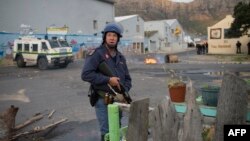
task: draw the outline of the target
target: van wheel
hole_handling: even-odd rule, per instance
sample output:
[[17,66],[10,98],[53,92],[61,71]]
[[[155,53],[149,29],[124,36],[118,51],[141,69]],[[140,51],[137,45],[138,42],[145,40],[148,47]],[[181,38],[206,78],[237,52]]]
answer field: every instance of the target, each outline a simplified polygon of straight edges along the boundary
[[48,62],[46,58],[42,57],[43,58],[39,58],[38,63],[38,68],[41,70],[46,70],[48,67]]
[[20,69],[21,68],[26,66],[26,62],[24,62],[24,60],[22,56],[18,56],[17,59],[17,65]]

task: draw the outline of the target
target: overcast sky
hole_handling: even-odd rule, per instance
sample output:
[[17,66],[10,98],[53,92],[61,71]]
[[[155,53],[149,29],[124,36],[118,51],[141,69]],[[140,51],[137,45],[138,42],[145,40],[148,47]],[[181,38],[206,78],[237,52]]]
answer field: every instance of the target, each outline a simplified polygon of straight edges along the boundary
[[192,0],[171,0],[174,2],[185,2],[186,3],[194,1]]

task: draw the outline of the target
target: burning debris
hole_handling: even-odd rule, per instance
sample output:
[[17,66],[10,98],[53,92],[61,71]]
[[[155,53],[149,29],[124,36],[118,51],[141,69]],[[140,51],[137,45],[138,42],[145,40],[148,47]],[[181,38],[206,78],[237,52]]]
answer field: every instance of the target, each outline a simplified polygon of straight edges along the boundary
[[146,55],[148,56],[144,58],[144,63],[147,64],[154,64],[169,63],[178,63],[179,61],[178,56],[173,54],[165,54],[167,55],[161,54],[149,54],[151,55]]
[[157,59],[156,59],[152,57],[147,57],[149,58],[145,58],[144,63],[147,64],[157,64]]

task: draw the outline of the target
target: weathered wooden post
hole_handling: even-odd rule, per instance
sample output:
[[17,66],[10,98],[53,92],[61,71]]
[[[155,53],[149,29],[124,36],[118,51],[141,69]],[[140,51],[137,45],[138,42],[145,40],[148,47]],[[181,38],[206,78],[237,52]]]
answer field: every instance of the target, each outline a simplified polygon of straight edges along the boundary
[[189,81],[187,87],[186,102],[187,100],[187,110],[184,117],[183,133],[183,137],[179,140],[186,141],[202,141],[202,118],[201,113],[199,109],[199,106],[197,105],[195,95],[196,97],[195,91],[193,88],[192,83],[193,82]]
[[215,141],[223,141],[224,139],[223,129],[225,124],[246,124],[247,104],[247,96],[248,98],[247,91],[247,86],[245,81],[236,76],[235,75],[226,73],[223,78],[222,85],[219,95],[218,99],[217,114],[216,118],[215,137]]
[[147,99],[144,99],[132,102],[131,104],[130,111],[128,128],[127,137],[126,137],[128,141],[147,141],[148,139],[148,126],[149,102],[149,98],[145,98]]
[[153,114],[152,120],[152,132],[153,140],[156,141],[178,141],[178,130],[180,125],[180,121],[178,116],[174,108],[174,105],[171,103],[169,98],[167,98],[163,100],[161,104],[159,104],[157,108],[155,108],[152,114]]
[[19,108],[12,105],[11,106],[11,107],[7,109],[7,110],[2,113],[0,113],[0,140],[3,141],[9,141],[11,137],[13,130],[14,132],[15,124],[15,118]]

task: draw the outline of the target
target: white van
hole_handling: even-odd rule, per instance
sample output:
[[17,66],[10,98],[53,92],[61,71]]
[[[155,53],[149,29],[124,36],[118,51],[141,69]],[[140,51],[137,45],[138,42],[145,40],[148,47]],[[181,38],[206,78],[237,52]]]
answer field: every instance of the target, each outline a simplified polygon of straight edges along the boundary
[[71,62],[73,62],[73,58],[72,49],[69,45],[66,40],[60,40],[56,38],[50,39],[42,39],[31,36],[25,36],[27,37],[22,37],[14,41],[13,54],[13,60],[17,62],[17,66],[20,67],[25,67],[27,63],[28,64],[33,64],[37,65],[39,69],[43,70],[47,69],[49,65],[58,66],[64,68]]

